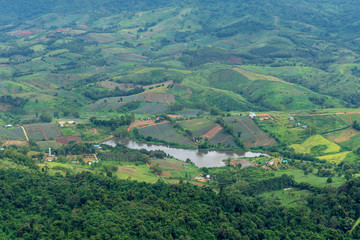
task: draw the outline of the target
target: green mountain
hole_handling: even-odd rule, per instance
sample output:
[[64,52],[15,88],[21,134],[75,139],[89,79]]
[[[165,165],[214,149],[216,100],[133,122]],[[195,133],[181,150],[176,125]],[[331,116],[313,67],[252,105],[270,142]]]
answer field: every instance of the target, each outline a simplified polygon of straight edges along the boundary
[[[2,52],[0,60],[1,94],[11,94],[29,100],[28,106],[36,100],[41,103],[37,109],[25,106],[25,111],[31,114],[46,109],[69,110],[69,106],[63,101],[64,89],[70,98],[79,100],[74,108],[81,109],[94,100],[126,94],[98,87],[98,83],[105,80],[123,83],[153,84],[175,79],[178,83],[188,85],[196,94],[185,101],[197,102],[204,98],[196,96],[210,95],[210,102],[223,110],[290,110],[350,106],[358,106],[357,86],[359,81],[358,64],[357,23],[356,14],[359,4],[342,1],[312,2],[301,0],[295,2],[269,1],[243,1],[239,3],[224,1],[190,1],[186,2],[162,1],[130,3],[126,1],[77,1],[73,2],[55,1],[45,1],[27,2],[28,6],[16,1],[4,2],[1,10],[3,24],[0,28],[1,48]],[[168,68],[188,71],[187,74],[169,73]],[[213,95],[219,96],[219,90],[223,96],[222,104]],[[41,99],[30,97],[33,92],[41,94]],[[88,91],[95,91],[95,96],[89,97]],[[149,68],[165,68],[148,72]],[[175,96],[177,101],[185,100]]]

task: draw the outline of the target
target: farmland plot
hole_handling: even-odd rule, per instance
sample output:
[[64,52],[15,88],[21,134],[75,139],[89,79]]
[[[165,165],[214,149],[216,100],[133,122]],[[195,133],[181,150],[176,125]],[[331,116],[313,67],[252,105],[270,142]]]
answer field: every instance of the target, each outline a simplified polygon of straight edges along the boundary
[[194,145],[191,141],[191,140],[184,136],[176,132],[172,126],[169,122],[164,122],[162,123],[156,124],[139,128],[140,132],[146,137],[150,137],[162,140],[168,142],[176,143],[185,145],[189,145],[193,146]]
[[224,146],[236,146],[236,144],[234,140],[234,137],[230,135],[224,130],[222,129],[221,131],[216,134],[213,138],[209,139],[210,143],[216,145],[220,144]]
[[143,106],[142,106],[132,112],[139,114],[141,113],[146,114],[151,114],[164,113],[168,111],[168,106],[167,104],[159,103],[144,103]]
[[17,140],[25,140],[25,137],[22,129],[19,127],[20,128],[8,129],[0,129],[0,139]]
[[228,117],[224,118],[224,121],[228,124],[234,127],[235,133],[236,135],[240,135],[240,139],[244,142],[247,147],[263,146],[267,146],[271,145],[276,144],[275,140],[269,136],[256,125],[253,120],[248,117],[244,116],[241,116],[237,117]]
[[39,140],[41,140],[46,139],[44,140],[53,139],[61,136],[61,132],[57,124],[53,123],[43,123],[41,124],[32,124],[24,125],[24,127],[26,131],[29,138],[30,139]]
[[183,128],[191,131],[194,137],[200,137],[207,133],[217,125],[212,121],[208,119],[203,118],[201,119],[196,119],[181,121],[179,122],[180,124]]

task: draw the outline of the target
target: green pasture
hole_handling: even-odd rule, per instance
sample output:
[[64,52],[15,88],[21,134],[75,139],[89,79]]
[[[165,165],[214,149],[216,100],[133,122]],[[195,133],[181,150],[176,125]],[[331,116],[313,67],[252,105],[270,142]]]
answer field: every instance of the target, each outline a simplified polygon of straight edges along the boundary
[[346,182],[346,180],[344,177],[340,177],[336,176],[332,177],[332,183],[327,183],[327,177],[320,177],[316,175],[313,173],[309,173],[308,175],[304,175],[304,171],[299,169],[286,169],[288,170],[283,170],[273,171],[274,175],[278,177],[282,176],[284,174],[291,175],[289,176],[294,176],[294,180],[297,182],[303,182],[311,184],[315,186],[323,187],[329,185],[339,186]]
[[294,116],[295,118],[295,122],[301,124],[300,127],[304,125],[308,127],[310,127],[315,128],[316,132],[320,134],[327,132],[335,131],[336,130],[345,128],[349,126],[349,123],[345,121],[338,116],[334,114],[331,114],[327,115],[298,115]]
[[159,179],[151,169],[145,164],[142,164],[137,166],[133,165],[120,165],[114,174],[120,179],[129,179],[133,180],[149,182],[153,183],[157,181]]
[[63,136],[76,136],[80,134],[78,133],[80,132],[76,131],[76,127],[70,126],[72,127],[61,127],[60,129]]
[[271,191],[260,195],[261,197],[268,198],[273,198],[279,201],[280,201],[281,205],[288,207],[292,207],[301,206],[306,204],[306,197],[310,195],[310,192],[309,192],[305,190],[298,190],[291,188],[292,189],[283,190]]
[[201,175],[201,170],[192,164],[186,163],[182,161],[171,158],[166,158],[164,159],[159,159],[151,160],[151,164],[155,164],[158,163],[160,168],[162,169],[162,172],[161,177],[162,177],[168,180],[169,179],[190,179],[195,177]]

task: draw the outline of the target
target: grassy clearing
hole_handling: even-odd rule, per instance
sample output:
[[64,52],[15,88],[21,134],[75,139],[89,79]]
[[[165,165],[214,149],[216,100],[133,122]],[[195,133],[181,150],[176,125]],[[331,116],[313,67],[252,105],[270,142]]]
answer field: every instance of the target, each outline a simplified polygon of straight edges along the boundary
[[323,152],[326,153],[335,153],[340,151],[341,147],[335,143],[332,142],[326,139],[320,135],[315,135],[310,137],[307,140],[301,144],[294,144],[289,147],[295,148],[294,149],[295,151],[299,153],[311,153],[311,149],[314,147],[323,145],[327,147],[326,148]]
[[331,115],[313,115],[305,116],[307,115],[301,116],[295,116],[295,121],[299,123],[301,123],[301,125],[307,125],[305,126],[316,128],[316,131],[320,134],[327,132],[345,128],[349,126],[349,123],[348,123],[334,114],[329,114]]
[[145,164],[141,165],[137,165],[139,166],[131,165],[124,165],[118,166],[118,168],[115,174],[119,179],[129,179],[133,180],[149,182],[153,183],[157,181],[159,179],[158,178],[152,170]]
[[260,128],[265,130],[268,132],[273,134],[279,141],[284,143],[287,144],[292,144],[297,143],[304,139],[304,130],[299,127],[295,127],[295,122],[293,121],[289,121],[287,116],[271,115],[271,117],[275,120],[267,121],[258,121],[258,126],[259,124]]
[[326,182],[328,178],[324,177],[319,177],[312,173],[309,173],[306,177],[303,170],[295,169],[287,169],[289,170],[284,170],[274,171],[275,176],[280,176],[284,174],[294,176],[294,180],[297,182],[304,182],[317,186],[323,187],[329,185],[339,186],[346,182],[346,179],[343,177],[338,177],[336,176],[332,177],[333,182],[329,184],[329,183]]
[[191,164],[186,163],[182,161],[177,160],[170,158],[164,158],[166,159],[161,159],[151,160],[151,164],[155,164],[158,163],[160,167],[163,171],[161,175],[163,177],[167,180],[174,179],[190,179],[200,175],[201,173],[200,169]]
[[60,129],[62,133],[63,136],[75,136],[79,135],[79,131],[78,133],[75,129],[75,127],[61,127]]
[[280,190],[268,192],[260,195],[261,196],[268,198],[274,198],[280,201],[281,205],[288,207],[293,207],[300,206],[306,204],[306,199],[305,201],[306,196],[309,196],[310,194],[309,192],[304,190],[299,190],[291,189],[289,190]]

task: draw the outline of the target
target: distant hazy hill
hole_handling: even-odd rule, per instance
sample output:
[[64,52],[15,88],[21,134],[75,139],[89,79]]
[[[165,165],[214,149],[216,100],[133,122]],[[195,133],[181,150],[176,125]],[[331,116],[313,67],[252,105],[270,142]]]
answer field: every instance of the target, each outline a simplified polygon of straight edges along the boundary
[[[180,102],[193,102],[204,101],[203,95],[214,96],[209,102],[225,110],[270,109],[275,110],[351,106],[359,106],[360,96],[357,90],[360,83],[359,45],[360,25],[358,18],[360,3],[353,1],[307,1],[303,0],[287,1],[260,0],[230,1],[179,1],[175,0],[135,1],[92,0],[74,1],[19,1],[1,1],[0,38],[1,43],[0,76],[3,82],[0,86],[0,94],[13,94],[34,101],[33,92],[41,92],[42,100],[47,104],[38,106],[43,108],[63,106],[64,97],[78,99],[81,106],[95,100],[121,96],[123,90],[117,92],[99,87],[99,81],[110,80],[120,83],[158,84],[170,79],[186,85],[193,94],[184,93],[185,98],[177,97]],[[241,69],[237,71],[218,71],[217,69]],[[177,74],[169,73],[168,68],[178,70]],[[217,100],[216,96],[223,96],[223,102]],[[186,71],[187,75],[180,75],[179,71]],[[28,111],[37,111],[32,108]]]

